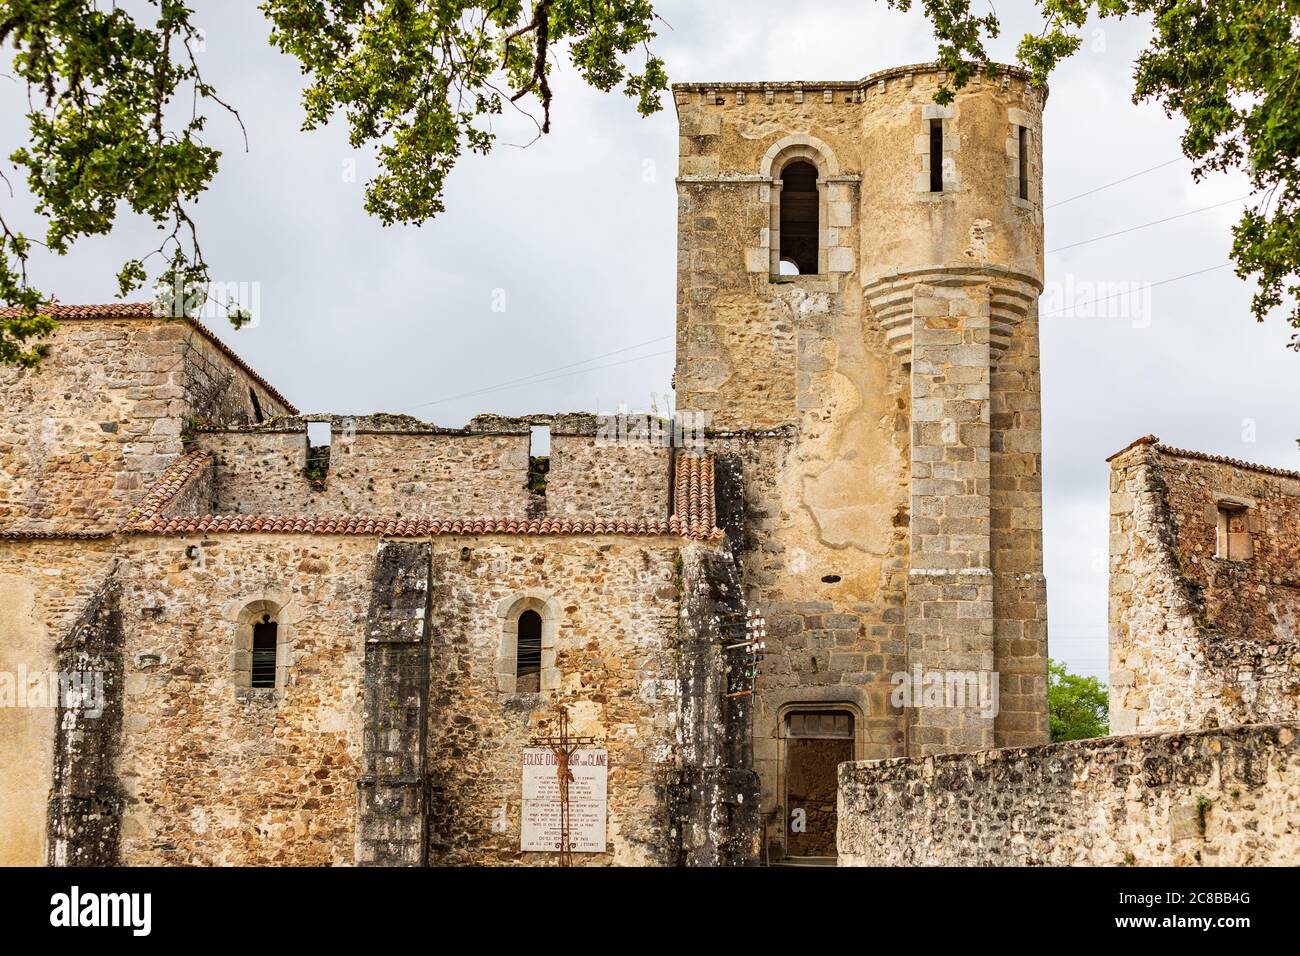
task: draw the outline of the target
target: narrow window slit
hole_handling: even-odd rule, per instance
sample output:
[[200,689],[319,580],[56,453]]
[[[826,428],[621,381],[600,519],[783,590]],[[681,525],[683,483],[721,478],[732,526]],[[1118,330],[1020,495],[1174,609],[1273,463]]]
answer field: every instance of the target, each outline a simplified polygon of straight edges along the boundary
[[550,461],[550,426],[531,426],[530,438],[528,489],[534,494],[545,495]]
[[308,448],[305,472],[309,482],[318,490],[324,487],[328,474],[331,456],[332,429],[330,422],[309,422],[308,427]]
[[276,684],[278,641],[278,624],[267,614],[263,614],[261,621],[253,624],[253,638],[250,685],[255,688],[274,688]]
[[943,192],[943,128],[941,119],[931,119],[930,124],[930,192]]
[[519,616],[517,625],[516,660],[516,692],[521,693],[537,692],[540,687],[542,629],[542,619],[536,611],[526,610]]
[[1029,200],[1028,175],[1028,129],[1023,126],[1018,126],[1018,163],[1019,197],[1023,200]]

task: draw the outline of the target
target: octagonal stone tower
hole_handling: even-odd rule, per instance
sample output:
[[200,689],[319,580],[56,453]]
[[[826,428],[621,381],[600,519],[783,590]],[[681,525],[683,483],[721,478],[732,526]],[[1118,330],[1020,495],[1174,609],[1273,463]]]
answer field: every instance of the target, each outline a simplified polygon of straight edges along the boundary
[[[677,361],[674,380],[680,409],[709,413],[715,452],[734,458],[743,481],[743,517],[735,518],[748,588],[773,623],[768,665],[759,683],[754,752],[761,773],[782,777],[792,708],[847,707],[855,757],[872,758],[1046,742],[1046,601],[1042,571],[1040,417],[1037,303],[1043,276],[1041,121],[1044,93],[1013,67],[971,83],[945,108],[932,99],[946,75],[933,63],[888,69],[854,82],[695,83],[674,86],[680,129]],[[918,669],[996,674],[997,708],[897,706],[889,700],[897,674]],[[789,781],[765,780],[770,811],[779,807]]]

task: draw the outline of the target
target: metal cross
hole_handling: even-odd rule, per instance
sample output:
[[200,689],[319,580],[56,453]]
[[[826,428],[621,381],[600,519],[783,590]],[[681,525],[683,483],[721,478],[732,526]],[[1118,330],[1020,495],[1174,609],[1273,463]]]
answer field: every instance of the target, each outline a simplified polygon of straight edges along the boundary
[[560,799],[560,816],[559,865],[564,867],[571,866],[573,844],[570,831],[569,798],[569,784],[575,779],[569,765],[571,757],[580,747],[593,745],[596,738],[589,736],[570,736],[567,712],[562,708],[558,708],[558,734],[532,738],[531,745],[549,747],[556,756],[557,764],[557,777]]

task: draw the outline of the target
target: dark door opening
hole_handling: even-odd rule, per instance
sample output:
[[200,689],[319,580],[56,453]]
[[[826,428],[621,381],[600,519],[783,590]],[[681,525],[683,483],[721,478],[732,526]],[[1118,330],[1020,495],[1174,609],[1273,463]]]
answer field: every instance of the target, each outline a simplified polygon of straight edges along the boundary
[[837,765],[854,759],[854,717],[846,710],[792,711],[786,718],[786,802],[787,856],[808,857],[833,857],[837,855]]

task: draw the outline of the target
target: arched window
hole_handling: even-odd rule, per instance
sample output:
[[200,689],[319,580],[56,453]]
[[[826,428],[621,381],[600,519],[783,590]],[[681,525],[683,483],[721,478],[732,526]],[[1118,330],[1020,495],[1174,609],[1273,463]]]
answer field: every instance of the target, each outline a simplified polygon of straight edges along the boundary
[[278,638],[278,625],[271,617],[269,613],[263,613],[260,620],[253,625],[252,632],[251,671],[250,686],[254,688],[272,688],[276,687]]
[[501,635],[496,661],[497,690],[504,694],[549,694],[559,689],[560,673],[557,666],[557,645],[562,612],[560,603],[549,593],[536,589],[529,590],[503,599],[498,605],[497,611],[501,624]]
[[542,618],[536,610],[525,610],[518,618],[516,665],[516,692],[522,693],[535,692],[540,689],[540,681],[542,646]]
[[819,268],[819,236],[820,228],[819,213],[820,199],[817,187],[818,171],[811,163],[800,160],[785,165],[781,175],[779,238],[779,258],[782,265],[781,274],[787,274],[786,264],[792,265],[800,275],[818,274]]
[[233,652],[230,659],[232,684],[243,691],[256,691],[253,697],[264,700],[270,691],[278,694],[285,691],[292,681],[293,650],[296,623],[301,619],[301,610],[290,595],[274,589],[263,589],[256,598],[246,595],[232,599],[224,608],[224,617],[233,623]]

